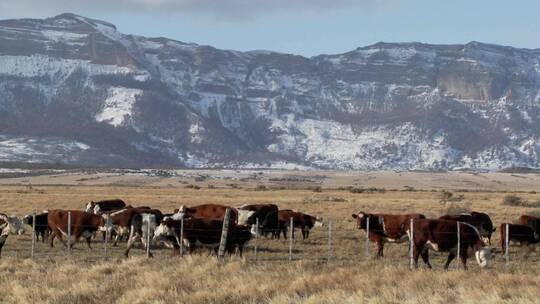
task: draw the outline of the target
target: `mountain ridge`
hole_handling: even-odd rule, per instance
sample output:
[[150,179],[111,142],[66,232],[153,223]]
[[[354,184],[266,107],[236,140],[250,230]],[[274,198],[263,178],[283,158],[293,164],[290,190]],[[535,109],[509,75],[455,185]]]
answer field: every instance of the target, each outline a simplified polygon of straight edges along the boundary
[[[151,38],[120,33],[113,24],[68,13],[45,19],[0,20],[0,119],[0,160],[59,162],[114,166],[263,167],[296,165],[334,169],[397,169],[401,170],[475,168],[493,170],[513,166],[539,167],[540,49],[522,49],[476,42],[454,45],[381,42],[340,54],[306,57],[269,51],[242,52],[183,42],[161,37]],[[30,143],[46,140],[56,143],[51,148],[71,156],[64,158]]]

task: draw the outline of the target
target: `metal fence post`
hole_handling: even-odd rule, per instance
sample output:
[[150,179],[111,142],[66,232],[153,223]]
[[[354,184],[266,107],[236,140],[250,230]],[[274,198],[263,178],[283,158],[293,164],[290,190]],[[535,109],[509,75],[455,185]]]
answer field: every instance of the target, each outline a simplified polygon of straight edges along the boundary
[[108,240],[110,236],[109,229],[109,225],[112,225],[111,220],[109,216],[107,216],[105,223],[105,234],[104,249],[104,253],[106,259],[108,252]]
[[68,211],[68,218],[67,237],[67,241],[68,254],[71,254],[71,213],[72,212]]
[[293,243],[294,225],[293,219],[291,216],[290,221],[289,229],[290,227],[289,236],[289,261],[292,261],[293,257],[292,255],[293,247]]
[[413,270],[414,268],[414,219],[411,218],[410,223],[410,234],[409,238],[410,248],[409,252],[410,260],[410,269]]
[[459,268],[460,262],[459,264],[460,258],[461,249],[460,228],[460,223],[461,222],[457,221],[457,258],[457,266],[458,270]]
[[148,217],[147,222],[147,227],[146,244],[146,257],[149,258],[150,258],[150,220]]
[[505,229],[506,230],[505,237],[505,256],[506,266],[510,265],[509,264],[509,225],[507,222]]
[[31,254],[31,258],[34,258],[35,251],[36,237],[36,212],[35,210],[32,216],[32,235]]
[[179,243],[180,249],[180,256],[183,256],[183,241],[184,219],[183,216],[180,220],[180,245]]
[[329,220],[328,225],[328,255],[327,259],[329,263],[330,262],[332,255],[332,220]]
[[218,258],[223,258],[225,254],[225,252],[227,241],[228,232],[229,228],[230,216],[231,210],[227,207],[225,214],[223,223],[222,230],[221,238],[218,253]]
[[369,256],[369,245],[370,247],[369,241],[370,223],[370,218],[371,217],[367,216],[366,221],[366,233],[365,250],[365,257],[368,258]]
[[254,258],[256,262],[258,258],[258,243],[259,225],[259,219],[257,216],[255,225],[255,232],[254,249]]

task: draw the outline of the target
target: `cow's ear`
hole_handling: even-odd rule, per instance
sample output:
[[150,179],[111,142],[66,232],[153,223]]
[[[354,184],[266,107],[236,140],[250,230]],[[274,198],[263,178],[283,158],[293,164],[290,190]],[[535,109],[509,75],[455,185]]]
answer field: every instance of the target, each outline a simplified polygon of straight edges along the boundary
[[357,214],[352,214],[352,217],[356,219],[358,216]]

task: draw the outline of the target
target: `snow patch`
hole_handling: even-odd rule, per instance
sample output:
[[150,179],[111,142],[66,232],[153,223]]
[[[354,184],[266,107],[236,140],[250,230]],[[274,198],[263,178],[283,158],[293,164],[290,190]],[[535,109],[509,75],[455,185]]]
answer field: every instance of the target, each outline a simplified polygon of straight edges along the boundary
[[131,115],[133,105],[136,101],[136,97],[144,92],[140,90],[121,87],[113,87],[109,89],[108,96],[104,103],[104,109],[95,116],[97,122],[102,122],[104,121],[116,127],[120,126],[124,121],[126,117]]

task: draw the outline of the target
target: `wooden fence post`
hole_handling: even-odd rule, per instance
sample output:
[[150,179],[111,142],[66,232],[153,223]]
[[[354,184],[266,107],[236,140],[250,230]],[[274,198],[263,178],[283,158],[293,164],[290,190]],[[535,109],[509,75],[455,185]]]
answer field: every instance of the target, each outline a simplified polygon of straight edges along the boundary
[[457,254],[456,258],[458,262],[457,261],[457,266],[458,270],[459,268],[460,262],[459,264],[460,259],[461,247],[460,228],[460,223],[461,222],[457,221]]
[[509,224],[506,224],[505,231],[506,229],[505,238],[505,256],[506,266],[509,266]]
[[330,219],[328,223],[328,254],[327,261],[330,262],[332,255],[332,220]]
[[32,235],[31,254],[31,258],[34,258],[35,251],[36,237],[36,212],[34,209],[34,212],[32,216]]
[[370,218],[371,217],[367,216],[366,221],[366,233],[365,250],[365,257],[366,259],[369,258],[369,246],[370,246],[369,242],[370,222]]
[[293,244],[294,226],[293,217],[290,218],[290,222],[289,229],[290,227],[289,236],[289,261],[292,261],[293,257],[292,253],[293,249]]
[[229,228],[230,216],[231,210],[227,207],[225,214],[223,223],[222,230],[221,238],[218,253],[218,258],[223,258],[225,254],[225,252],[227,241],[228,232]]
[[409,240],[410,248],[409,252],[410,260],[410,269],[413,270],[414,268],[414,219],[411,218],[410,223],[410,233]]
[[254,249],[254,258],[256,262],[258,259],[258,243],[259,225],[259,219],[257,216],[255,225],[255,232]]
[[146,231],[147,229],[146,242],[146,257],[149,258],[150,258],[150,216],[148,216],[147,220],[147,224]]
[[183,242],[184,224],[184,218],[182,217],[180,221],[180,252],[180,256],[183,256]]
[[71,213],[72,212],[68,211],[68,221],[67,242],[68,254],[71,254]]

